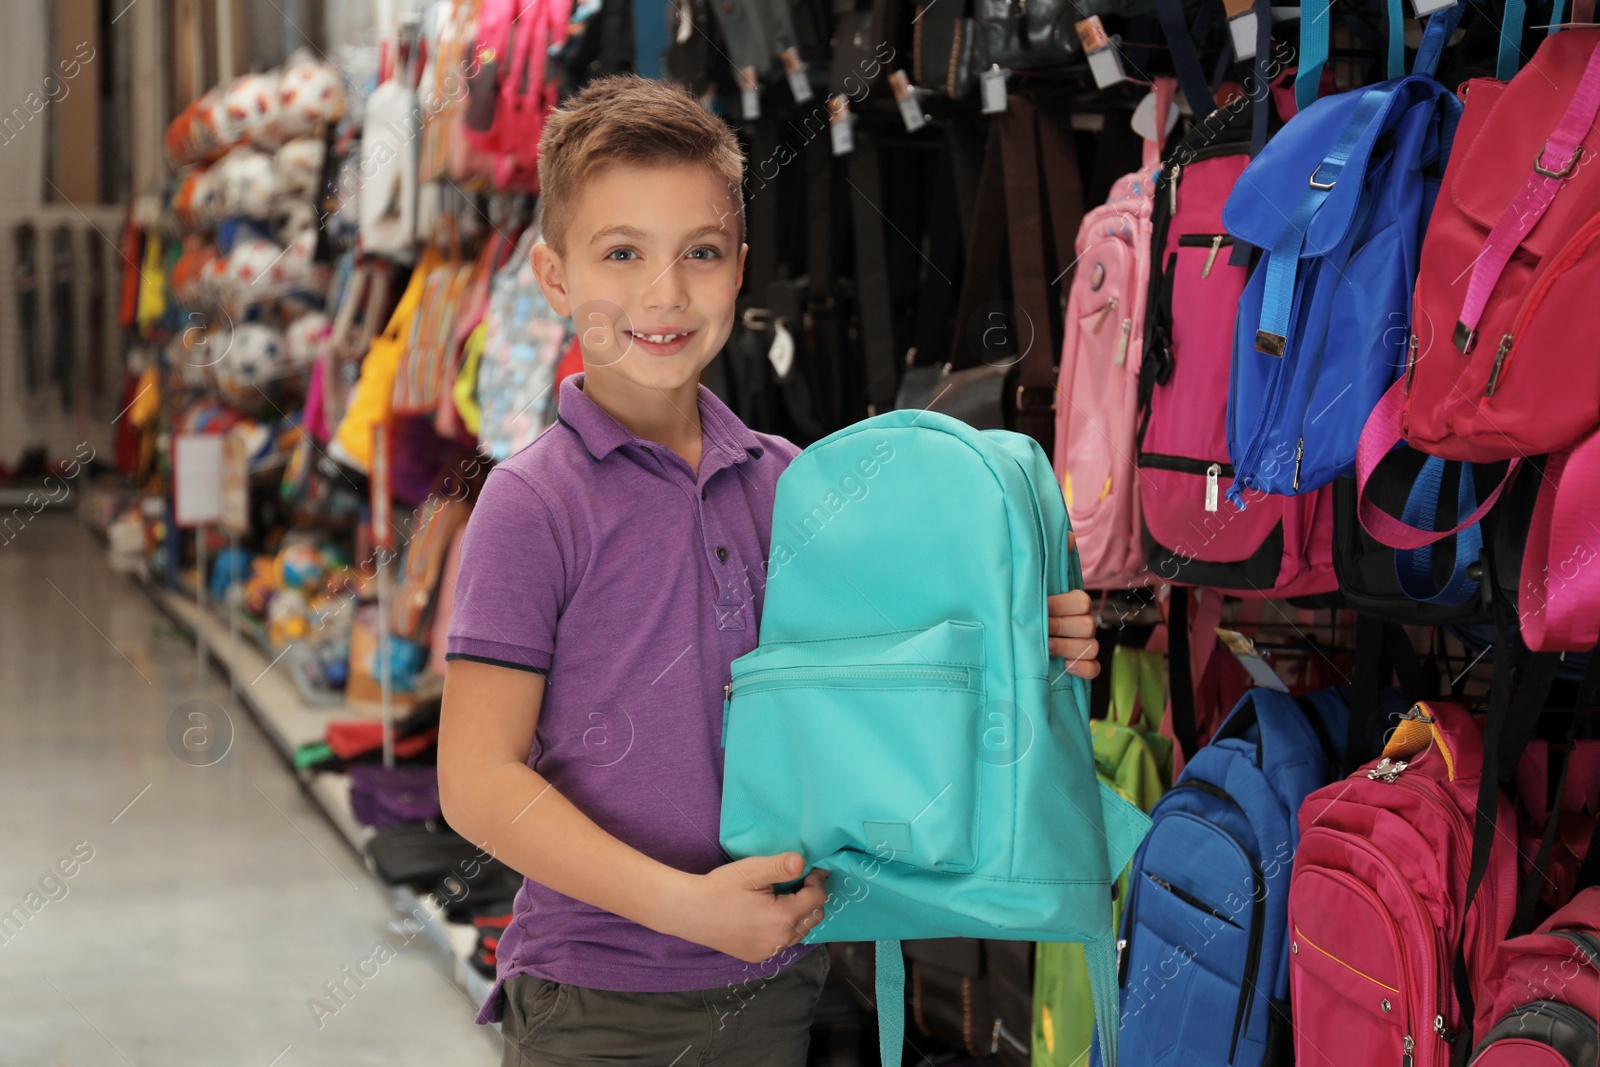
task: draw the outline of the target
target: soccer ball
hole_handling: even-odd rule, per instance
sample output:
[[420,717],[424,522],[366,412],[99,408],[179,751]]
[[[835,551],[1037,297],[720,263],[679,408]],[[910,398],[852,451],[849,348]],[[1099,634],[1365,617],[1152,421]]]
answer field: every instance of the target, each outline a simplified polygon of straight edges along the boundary
[[267,392],[273,382],[284,375],[288,368],[283,338],[276,330],[262,323],[245,323],[234,327],[231,334],[225,336],[226,350],[215,366],[215,374],[221,393],[231,402],[252,407],[260,401],[260,392]]
[[275,148],[277,133],[274,124],[279,113],[277,88],[280,75],[275,70],[260,74],[246,74],[231,83],[224,97],[224,105],[228,118],[241,139],[250,141],[263,148]]
[[301,138],[290,141],[277,151],[275,158],[279,196],[298,201],[314,201],[318,194],[326,149],[323,141],[312,138]]
[[284,341],[288,363],[297,367],[309,367],[321,352],[331,334],[332,325],[327,315],[313,310],[293,320],[285,330]]
[[254,303],[258,299],[270,299],[289,280],[283,248],[272,242],[257,238],[248,238],[235,245],[228,257],[224,278],[226,293],[234,304],[242,306]]
[[246,148],[237,148],[224,157],[217,169],[222,189],[223,210],[226,215],[237,217],[265,218],[270,214],[277,189],[277,172],[271,156]]
[[301,137],[313,135],[321,125],[337,122],[345,111],[345,97],[339,74],[330,64],[303,55],[298,58],[293,57],[283,71],[278,84],[279,124],[287,136]]

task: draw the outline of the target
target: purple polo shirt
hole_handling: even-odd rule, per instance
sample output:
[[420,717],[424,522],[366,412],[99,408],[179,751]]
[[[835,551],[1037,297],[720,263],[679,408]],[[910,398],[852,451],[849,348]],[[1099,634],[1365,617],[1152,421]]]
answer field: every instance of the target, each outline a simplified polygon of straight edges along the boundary
[[[704,385],[698,391],[704,445],[698,476],[675,452],[637,437],[584,394],[582,373],[563,380],[558,397],[558,422],[491,472],[464,533],[446,658],[468,658],[547,674],[548,681],[529,764],[605,830],[640,851],[677,869],[701,874],[730,861],[718,845],[722,780],[722,699],[732,660],[756,647],[776,482],[798,449],[784,438],[753,432]],[[574,985],[624,991],[684,991],[747,981],[772,970],[643,926],[525,879],[498,950],[498,981],[477,1019],[484,1023],[501,1018],[500,986],[513,975],[530,974]]]

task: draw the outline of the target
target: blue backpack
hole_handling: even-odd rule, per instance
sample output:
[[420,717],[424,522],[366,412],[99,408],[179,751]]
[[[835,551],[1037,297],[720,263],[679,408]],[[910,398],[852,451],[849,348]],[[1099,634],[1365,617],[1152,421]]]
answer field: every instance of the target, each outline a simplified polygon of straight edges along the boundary
[[[1411,301],[1423,236],[1462,106],[1432,75],[1444,45],[1462,15],[1459,4],[1431,16],[1411,75],[1310,102],[1273,137],[1240,176],[1223,210],[1223,225],[1234,238],[1265,250],[1240,299],[1227,408],[1228,447],[1235,473],[1226,498],[1242,509],[1246,490],[1287,495],[1314,491],[1353,469],[1360,432],[1379,399],[1406,367]],[[1327,23],[1308,5],[1302,17],[1303,34]],[[1397,71],[1398,36],[1391,36],[1391,73]],[[1392,19],[1391,35],[1399,34],[1400,19]]]
[[725,759],[720,841],[733,858],[793,850],[829,873],[826,917],[806,935],[805,942],[874,941],[881,1055],[885,1067],[901,1063],[904,1003],[903,939],[959,937],[1085,943],[1100,1043],[1116,1063],[1116,990],[1112,884],[1149,827],[1148,817],[1097,780],[1085,682],[1048,654],[1046,596],[1082,587],[1078,561],[1067,549],[1068,516],[1050,461],[1032,438],[1008,431],[980,431],[941,413],[902,409],[873,417],[826,436],[798,455],[778,480],[759,648],[733,661],[723,724]]
[[[1304,797],[1340,775],[1348,712],[1343,693],[1327,689],[1299,699],[1275,690],[1260,688],[1249,691],[1207,744],[1187,763],[1176,785],[1153,807],[1151,831],[1135,856],[1119,949],[1123,1065],[1183,1064],[1187,1067],[1257,1067],[1266,1062],[1290,1062],[1293,1052],[1288,1000],[1287,895],[1298,840],[1297,813]],[[1274,1047],[1287,1053],[1287,1059],[1268,1059]]]

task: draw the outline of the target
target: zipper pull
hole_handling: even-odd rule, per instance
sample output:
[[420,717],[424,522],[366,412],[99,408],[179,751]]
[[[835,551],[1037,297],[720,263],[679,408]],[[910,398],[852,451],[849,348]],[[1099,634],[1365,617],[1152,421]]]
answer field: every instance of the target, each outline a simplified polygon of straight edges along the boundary
[[1214,236],[1200,276],[1203,278],[1208,277],[1225,236],[1220,234]]
[[1407,362],[1403,392],[1405,396],[1409,394],[1417,361],[1419,341],[1417,335],[1413,333],[1409,337],[1408,343]]
[[1169,213],[1175,214],[1177,207],[1177,184],[1181,171],[1181,165],[1175,164],[1172,168],[1168,178],[1169,202]]
[[1096,319],[1093,328],[1097,333],[1103,325],[1106,319],[1117,306],[1119,301],[1118,297],[1111,297],[1106,304],[1102,306]]
[[731,682],[724,685],[724,711],[722,729],[721,743],[720,747],[725,748],[726,740],[726,736],[731,708],[731,691],[732,687]]
[[1447,1043],[1453,1045],[1457,1039],[1457,1035],[1449,1031],[1446,1027],[1445,1021],[1443,1015],[1436,1015],[1434,1022],[1434,1030],[1439,1037]]
[[1115,365],[1119,367],[1124,365],[1130,338],[1132,323],[1131,318],[1123,318],[1120,334],[1115,353]]
[[1504,362],[1512,345],[1512,335],[1508,333],[1501,339],[1484,395],[1489,396],[1494,395]]
[[1209,513],[1215,513],[1218,509],[1218,485],[1220,473],[1220,464],[1214,462],[1206,469],[1205,496],[1204,510]]
[[1370,780],[1381,781],[1387,784],[1391,784],[1399,778],[1409,765],[1407,761],[1383,757],[1372,769],[1367,772],[1367,776]]
[[1294,491],[1299,491],[1300,487],[1300,474],[1304,453],[1304,442],[1303,437],[1298,440],[1297,446],[1296,459],[1292,487]]
[[1403,1048],[1402,1067],[1412,1067],[1414,1060],[1413,1056],[1415,1045],[1413,1037],[1408,1034],[1403,1038]]

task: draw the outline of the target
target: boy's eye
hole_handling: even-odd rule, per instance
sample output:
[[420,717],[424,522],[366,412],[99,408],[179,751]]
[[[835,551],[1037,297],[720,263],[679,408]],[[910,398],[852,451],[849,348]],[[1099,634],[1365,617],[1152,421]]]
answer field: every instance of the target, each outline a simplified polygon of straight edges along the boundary
[[721,257],[721,251],[715,247],[707,246],[701,246],[689,250],[686,254],[686,258],[705,260],[709,260]]
[[609,260],[620,261],[625,261],[637,258],[637,254],[633,249],[627,248],[615,248],[606,253],[605,258]]

